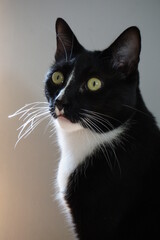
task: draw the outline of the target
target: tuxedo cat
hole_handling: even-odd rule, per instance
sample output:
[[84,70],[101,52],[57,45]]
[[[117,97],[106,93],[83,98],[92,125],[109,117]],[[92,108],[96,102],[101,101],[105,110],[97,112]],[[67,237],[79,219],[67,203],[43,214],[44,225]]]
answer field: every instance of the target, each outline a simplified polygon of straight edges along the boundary
[[143,100],[139,87],[139,79],[138,66],[141,48],[141,38],[139,28],[131,27],[126,30],[106,49],[102,51],[88,51],[81,45],[67,23],[59,17],[56,23],[57,45],[54,63],[48,71],[45,84],[45,92],[56,129],[61,155],[57,176],[57,182],[59,195],[63,204],[71,218],[76,238],[82,240],[119,240],[160,239],[160,233],[160,132],[153,116],[147,108]]

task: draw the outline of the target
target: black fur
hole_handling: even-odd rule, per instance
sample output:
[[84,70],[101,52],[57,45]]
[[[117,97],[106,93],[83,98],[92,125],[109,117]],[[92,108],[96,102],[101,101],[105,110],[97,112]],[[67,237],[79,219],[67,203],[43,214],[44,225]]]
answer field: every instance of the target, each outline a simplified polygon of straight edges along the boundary
[[[120,145],[115,143],[114,152],[110,147],[106,145],[109,157],[111,160],[111,168],[107,163],[103,151],[99,149],[91,156],[86,159],[72,174],[69,180],[65,198],[71,210],[76,233],[80,240],[127,240],[160,239],[160,199],[159,195],[160,185],[160,132],[154,118],[145,105],[142,98],[139,88],[139,80],[138,65],[141,46],[140,33],[137,27],[132,27],[123,32],[117,40],[107,49],[103,51],[97,51],[91,52],[84,49],[79,43],[71,30],[64,20],[58,19],[56,24],[57,40],[56,62],[51,68],[46,80],[45,91],[53,117],[57,117],[54,111],[56,104],[63,107],[65,111],[64,116],[74,123],[78,122],[94,131],[106,132],[110,130],[110,125],[95,121],[96,126],[87,126],[80,120],[82,109],[92,110],[107,115],[106,119],[116,128],[121,125],[126,124],[127,129],[122,137]],[[87,80],[92,77],[96,77],[101,79],[103,85],[101,89],[95,92],[89,91],[86,84]],[[74,67],[74,78],[61,101],[56,103],[55,98],[64,86]],[[51,77],[54,71],[62,71],[66,80],[61,86],[55,86],[52,81]]]

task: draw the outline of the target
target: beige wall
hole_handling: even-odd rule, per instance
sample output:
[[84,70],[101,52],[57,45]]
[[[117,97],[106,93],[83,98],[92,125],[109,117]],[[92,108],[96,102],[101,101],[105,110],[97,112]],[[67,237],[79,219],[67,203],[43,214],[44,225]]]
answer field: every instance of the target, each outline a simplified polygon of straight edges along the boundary
[[137,0],[133,1],[123,0],[83,0],[79,1],[73,0],[36,0],[0,0],[0,240],[70,240],[71,238],[64,223],[64,219],[57,204],[53,199],[54,192],[52,184],[56,171],[58,154],[56,145],[54,143],[54,137],[50,139],[50,131],[44,132],[45,126],[47,122],[41,125],[26,139],[21,141],[14,151],[14,146],[17,139],[17,127],[22,123],[18,122],[18,118],[8,120],[7,116],[12,113],[25,104],[35,101],[44,101],[43,86],[43,82],[44,76],[53,59],[55,48],[55,40],[54,23],[57,17],[61,16],[67,20],[74,30],[81,43],[90,49],[98,48],[101,49],[108,46],[116,36],[127,27],[135,24],[141,28],[143,43],[140,67],[141,75],[141,86],[143,94],[147,104],[157,117],[160,123],[160,110],[159,106],[160,100],[160,79],[159,75],[160,63],[159,59],[160,53],[160,49],[159,45],[160,39],[160,0]]

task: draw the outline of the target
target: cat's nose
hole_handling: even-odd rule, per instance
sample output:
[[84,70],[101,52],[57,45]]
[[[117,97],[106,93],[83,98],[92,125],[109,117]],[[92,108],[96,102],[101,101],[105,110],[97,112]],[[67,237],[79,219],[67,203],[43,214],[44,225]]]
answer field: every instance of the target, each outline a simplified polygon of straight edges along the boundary
[[65,115],[64,114],[64,109],[60,110],[56,107],[55,108],[55,113],[57,117]]
[[55,105],[59,110],[60,112],[68,103],[66,99],[60,99],[62,100],[56,99]]

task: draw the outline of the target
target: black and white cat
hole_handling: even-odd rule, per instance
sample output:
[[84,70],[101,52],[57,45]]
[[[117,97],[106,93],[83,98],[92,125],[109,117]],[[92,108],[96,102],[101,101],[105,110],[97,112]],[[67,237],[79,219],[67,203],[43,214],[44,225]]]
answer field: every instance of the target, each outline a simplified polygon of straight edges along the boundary
[[160,233],[160,132],[153,117],[144,104],[139,88],[139,78],[138,67],[141,44],[140,32],[137,27],[131,27],[126,30],[115,40],[111,46],[103,51],[88,51],[81,45],[66,22],[59,18],[56,23],[57,47],[54,64],[50,69],[47,75],[45,87],[45,92],[56,127],[58,140],[61,151],[61,157],[58,170],[57,179],[59,193],[70,213],[77,238],[81,240],[119,240],[160,239]]

